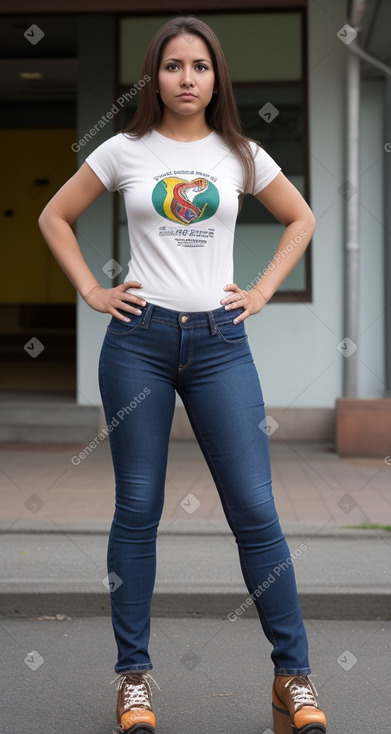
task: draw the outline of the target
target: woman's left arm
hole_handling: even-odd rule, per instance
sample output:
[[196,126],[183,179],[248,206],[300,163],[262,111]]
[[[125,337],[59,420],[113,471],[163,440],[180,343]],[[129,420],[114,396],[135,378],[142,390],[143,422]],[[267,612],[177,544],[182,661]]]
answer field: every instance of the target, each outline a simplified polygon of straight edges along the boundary
[[315,229],[315,219],[311,210],[299,192],[284,175],[280,172],[273,181],[255,196],[271,213],[274,217],[286,227],[272,260],[266,268],[262,276],[251,290],[244,290],[234,283],[225,285],[224,290],[233,292],[220,301],[228,309],[242,307],[246,309],[233,321],[237,323],[260,311],[270,299],[298,262],[311,240]]

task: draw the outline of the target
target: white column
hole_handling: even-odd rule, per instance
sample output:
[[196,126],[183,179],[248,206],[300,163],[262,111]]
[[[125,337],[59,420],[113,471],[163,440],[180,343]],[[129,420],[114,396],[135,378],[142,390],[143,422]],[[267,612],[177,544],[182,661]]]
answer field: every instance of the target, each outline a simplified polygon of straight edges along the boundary
[[[80,167],[89,153],[115,132],[115,118],[110,119],[101,128],[103,117],[110,111],[115,101],[114,84],[114,68],[115,58],[114,35],[115,29],[113,17],[105,15],[99,16],[83,16],[78,19],[78,138],[80,149],[78,156],[78,166]],[[100,350],[109,316],[93,311],[78,297],[77,310],[77,403],[81,405],[100,405],[97,371]],[[106,287],[110,287],[111,281],[101,269],[112,256],[113,238],[113,193],[104,193],[77,222],[77,238],[87,263],[100,283]],[[92,130],[96,124],[98,130],[84,146],[82,138]]]

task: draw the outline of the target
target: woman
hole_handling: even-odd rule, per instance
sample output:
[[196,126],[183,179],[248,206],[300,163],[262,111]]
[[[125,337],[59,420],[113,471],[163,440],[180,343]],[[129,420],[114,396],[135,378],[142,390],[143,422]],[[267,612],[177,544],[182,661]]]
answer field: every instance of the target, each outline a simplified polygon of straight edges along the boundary
[[[214,478],[229,525],[237,542],[244,579],[256,605],[263,629],[273,648],[274,677],[272,693],[275,734],[313,734],[326,731],[326,718],[318,706],[316,690],[309,678],[308,644],[299,606],[290,554],[274,506],[271,484],[268,436],[259,427],[265,417],[262,393],[244,328],[244,320],[261,311],[301,257],[315,229],[313,214],[295,187],[285,178],[277,164],[254,142],[243,137],[226,64],[219,41],[209,26],[192,16],[170,20],[155,35],[147,48],[141,76],[150,80],[140,91],[137,113],[124,130],[100,145],[46,206],[39,219],[41,231],[58,262],[89,307],[112,315],[102,348],[99,368],[100,390],[108,424],[130,402],[135,405],[109,434],[116,481],[116,508],[108,544],[108,570],[115,582],[111,591],[112,621],[119,654],[115,669],[119,675],[117,723],[122,732],[144,734],[154,732],[156,725],[147,675],[153,666],[148,653],[151,600],[155,577],[155,544],[162,509],[169,437],[177,392],[181,396],[196,436]],[[105,289],[100,285],[84,261],[70,225],[106,190],[123,193],[128,217],[132,256],[126,281],[118,287]],[[233,240],[238,204],[245,193],[252,193],[286,228],[275,253],[289,246],[289,257],[278,257],[279,265],[266,270],[254,287],[244,290],[233,282]],[[265,583],[275,567],[283,563],[286,570],[272,583]]]

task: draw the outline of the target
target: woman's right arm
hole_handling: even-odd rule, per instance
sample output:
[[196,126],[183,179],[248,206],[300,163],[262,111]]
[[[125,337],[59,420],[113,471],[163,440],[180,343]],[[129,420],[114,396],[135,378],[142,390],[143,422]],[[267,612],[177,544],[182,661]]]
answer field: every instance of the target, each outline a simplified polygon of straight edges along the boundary
[[105,289],[98,282],[85,261],[71,226],[88,208],[93,202],[107,190],[103,184],[87,163],[83,163],[80,169],[62,187],[47,204],[40,216],[38,222],[41,231],[52,253],[64,272],[88,305],[98,311],[111,314],[123,321],[127,319],[116,309],[120,308],[131,313],[137,313],[138,309],[134,306],[145,305],[143,299],[125,291],[129,289],[142,287],[140,283],[132,281],[113,288]]

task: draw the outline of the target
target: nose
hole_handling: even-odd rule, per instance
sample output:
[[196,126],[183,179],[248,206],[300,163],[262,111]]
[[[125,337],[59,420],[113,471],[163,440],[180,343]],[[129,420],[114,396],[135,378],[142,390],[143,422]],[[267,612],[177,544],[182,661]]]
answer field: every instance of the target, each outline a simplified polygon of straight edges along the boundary
[[181,82],[182,86],[188,87],[192,87],[194,86],[194,82],[192,70],[191,66],[185,66],[183,69],[182,77]]

